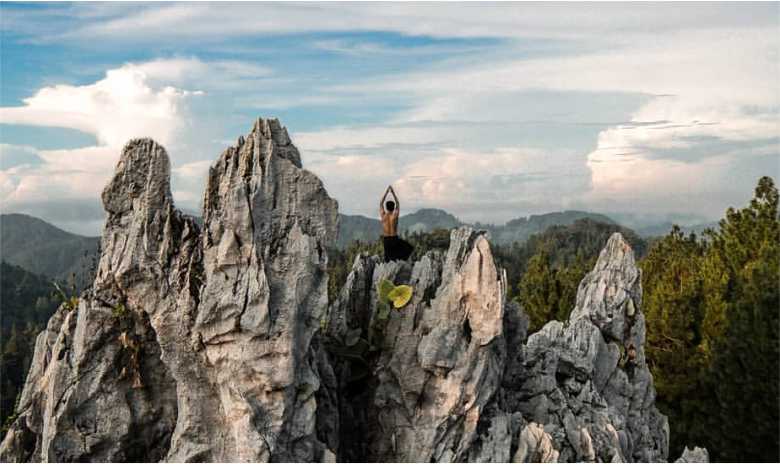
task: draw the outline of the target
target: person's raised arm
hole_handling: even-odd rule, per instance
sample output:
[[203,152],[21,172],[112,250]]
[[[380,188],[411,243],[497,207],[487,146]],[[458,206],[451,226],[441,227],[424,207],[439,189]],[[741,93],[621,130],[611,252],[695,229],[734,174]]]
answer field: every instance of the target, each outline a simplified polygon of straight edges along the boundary
[[398,198],[392,186],[389,186],[389,190],[392,195],[395,202],[395,208],[396,214],[400,215],[400,203]]
[[384,193],[384,194],[380,200],[380,205],[379,212],[380,210],[380,215],[383,215],[385,213],[384,206],[385,201],[387,196],[391,189],[391,186],[388,186],[388,187]]

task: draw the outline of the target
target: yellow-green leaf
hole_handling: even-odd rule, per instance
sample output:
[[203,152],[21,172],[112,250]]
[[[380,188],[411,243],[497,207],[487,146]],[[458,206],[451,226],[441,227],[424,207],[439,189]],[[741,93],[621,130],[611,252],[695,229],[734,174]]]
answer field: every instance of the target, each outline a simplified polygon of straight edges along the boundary
[[393,306],[397,309],[404,307],[410,300],[412,296],[413,292],[413,287],[406,285],[398,285],[388,294],[388,298],[393,302]]

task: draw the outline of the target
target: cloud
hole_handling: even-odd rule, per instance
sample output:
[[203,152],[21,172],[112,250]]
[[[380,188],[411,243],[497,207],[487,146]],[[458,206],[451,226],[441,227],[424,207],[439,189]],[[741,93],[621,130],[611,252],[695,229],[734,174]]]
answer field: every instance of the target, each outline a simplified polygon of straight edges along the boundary
[[197,205],[203,188],[204,162],[191,162],[187,158],[202,156],[192,145],[211,133],[193,122],[188,104],[202,93],[196,90],[187,90],[175,86],[191,84],[212,72],[220,73],[227,80],[239,79],[245,76],[266,75],[271,71],[264,67],[228,61],[205,62],[190,57],[137,63],[129,63],[107,71],[102,79],[87,85],[59,85],[44,87],[25,100],[23,106],[0,108],[0,119],[6,124],[69,128],[94,135],[99,145],[57,150],[39,150],[27,146],[0,145],[0,197],[5,211],[44,213],[53,221],[59,220],[45,204],[73,204],[75,209],[81,204],[99,205],[100,192],[113,172],[122,147],[129,139],[137,137],[152,137],[167,148],[174,164],[174,183],[177,195],[188,206]]
[[[104,78],[92,84],[79,86],[59,85],[42,88],[31,97],[24,99],[24,106],[0,108],[0,119],[7,124],[61,127],[75,129],[94,135],[101,145],[120,147],[131,138],[149,136],[164,144],[172,141],[181,127],[184,100],[195,94],[191,91],[183,90],[171,86],[153,87],[150,83],[150,71],[159,71],[160,61],[156,67],[135,66],[131,64],[107,71]],[[190,65],[186,62],[168,63],[169,67],[179,69]]]
[[112,173],[119,155],[119,151],[109,147],[86,147],[81,149],[35,151],[35,155],[44,162],[36,165],[18,165],[0,170],[5,188],[2,194],[3,207],[12,209],[21,204],[69,199],[98,199],[103,187]]
[[[234,139],[258,109],[280,112],[308,168],[320,175],[345,212],[374,213],[376,197],[387,183],[397,182],[405,206],[444,206],[463,217],[500,222],[523,214],[572,206],[613,211],[705,210],[714,215],[748,195],[757,174],[775,173],[780,109],[776,5],[690,4],[582,4],[455,4],[443,6],[419,4],[239,4],[179,3],[105,7],[101,5],[55,5],[39,14],[4,5],[3,29],[32,42],[113,47],[131,44],[153,56],[173,50],[191,50],[186,54],[115,67],[93,85],[45,87],[17,108],[2,108],[0,117],[22,124],[57,125],[95,134],[102,147],[120,146],[133,134],[153,135],[165,144],[172,156],[175,198],[192,208],[199,204],[207,162],[225,145],[214,140]],[[77,160],[94,173],[106,168],[84,152],[35,154],[46,162],[40,172],[62,177],[67,170],[65,159]],[[0,177],[0,193],[19,188],[31,195],[44,185],[26,178],[23,162]],[[253,61],[232,60],[239,53]]]
[[[209,3],[177,3],[124,6],[112,11],[92,5],[79,5],[69,8],[59,7],[60,15],[37,14],[4,7],[5,28],[34,35],[35,41],[87,41],[102,40],[132,42],[154,42],[162,39],[195,40],[199,42],[222,41],[227,37],[328,32],[383,31],[413,36],[445,37],[554,38],[577,40],[598,38],[610,34],[629,35],[647,33],[659,34],[684,28],[739,27],[776,23],[776,9],[772,4],[744,6],[729,4],[692,5],[688,4],[636,4],[629,8],[618,4],[555,4],[521,3],[432,5],[428,4],[320,4],[303,3],[261,4],[235,3],[228,5]],[[47,29],[42,25],[56,21],[60,27]]]
[[22,106],[0,108],[0,119],[4,124],[75,129],[95,136],[98,145],[65,150],[37,150],[33,147],[0,145],[0,198],[5,209],[20,210],[24,205],[41,204],[60,200],[83,201],[98,199],[100,192],[112,173],[122,148],[128,140],[138,137],[151,137],[167,148],[173,164],[173,184],[175,198],[191,210],[198,207],[208,164],[197,159],[214,156],[220,146],[212,141],[223,129],[205,114],[193,117],[193,106],[209,92],[229,92],[242,85],[272,76],[271,68],[253,63],[230,60],[203,61],[194,57],[179,57],[126,64],[106,71],[104,77],[93,83],[82,85],[53,85],[42,88],[24,100]]
[[39,157],[35,148],[27,146],[20,146],[3,143],[0,143],[0,170],[4,170],[21,166],[28,166],[37,165],[42,162],[41,158]]
[[201,205],[203,191],[205,187],[209,169],[213,163],[213,159],[208,159],[186,163],[172,169],[172,183],[174,187],[173,194],[175,199],[180,205],[192,210],[199,210]]
[[[457,177],[460,183],[426,181],[413,195],[455,208],[451,187],[473,186],[492,175],[491,167],[481,162],[484,153],[501,146],[532,146],[536,135],[519,129],[523,120],[553,146],[536,145],[547,150],[548,156],[537,160],[542,170],[552,171],[561,148],[573,140],[581,152],[566,159],[569,178],[549,179],[546,184],[566,189],[568,183],[589,187],[572,200],[585,208],[630,211],[641,208],[654,212],[696,210],[718,217],[727,206],[740,204],[759,175],[778,175],[778,165],[765,162],[768,156],[778,157],[778,135],[780,127],[780,104],[777,25],[768,28],[684,30],[662,35],[632,36],[640,40],[574,56],[500,60],[484,67],[454,62],[445,67],[335,86],[328,91],[359,94],[369,92],[408,96],[417,103],[381,127],[352,129],[340,127],[302,136],[303,144],[314,149],[362,148],[365,152],[377,151],[394,139],[471,151],[472,159],[460,161],[471,168]],[[495,214],[490,190],[467,189],[472,202],[483,204],[483,215]],[[533,192],[545,190],[536,185],[522,197],[531,196],[548,205],[554,203]],[[501,133],[498,128],[510,121],[515,134]],[[728,173],[740,171],[739,186],[733,186]],[[434,172],[447,164],[440,160],[429,166]],[[579,124],[584,128],[576,134],[570,127]],[[406,159],[425,155],[409,151]],[[469,125],[480,128],[470,132]]]
[[[589,179],[583,167],[577,174],[568,167],[571,157],[570,153],[552,154],[529,148],[511,147],[478,152],[455,149],[432,150],[424,155],[417,151],[408,158],[387,156],[387,154],[334,156],[321,163],[312,163],[309,168],[324,180],[330,194],[348,204],[341,212],[375,215],[379,198],[386,185],[392,184],[398,193],[405,212],[413,211],[419,208],[434,206],[452,211],[465,220],[497,219],[566,208],[572,198],[577,198],[587,190]],[[494,214],[485,215],[485,208],[490,208]],[[543,169],[530,176],[528,171]]]
[[[571,198],[579,197],[589,186],[587,173],[583,166],[578,172],[572,172],[572,157],[577,154],[562,152],[554,153],[521,147],[502,147],[488,151],[476,152],[457,150],[446,150],[438,156],[429,157],[404,166],[401,175],[394,183],[399,193],[407,199],[406,204],[416,207],[435,205],[457,212],[464,219],[486,219],[484,207],[496,208],[501,211],[513,210],[516,215],[545,211],[552,206],[556,209],[566,208]],[[521,202],[535,205],[533,210],[516,208]]]

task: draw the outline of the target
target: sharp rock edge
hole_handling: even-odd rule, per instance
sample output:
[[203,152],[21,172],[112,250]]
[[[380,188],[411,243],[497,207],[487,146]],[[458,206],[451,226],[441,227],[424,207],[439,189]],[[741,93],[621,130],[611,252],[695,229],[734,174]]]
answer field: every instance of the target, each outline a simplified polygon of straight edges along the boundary
[[[335,242],[339,210],[317,177],[302,168],[301,157],[277,119],[258,119],[250,133],[224,152],[211,168],[203,201],[203,227],[174,207],[170,189],[169,159],[164,149],[150,139],[132,140],[125,146],[114,176],[101,195],[108,215],[102,237],[102,253],[94,285],[81,295],[77,308],[60,307],[37,339],[34,357],[14,422],[0,447],[1,461],[540,461],[665,461],[668,453],[668,424],[654,406],[655,394],[643,351],[645,333],[640,278],[630,247],[618,233],[609,240],[592,272],[580,283],[576,307],[567,323],[551,322],[526,339],[527,318],[518,306],[506,300],[506,276],[494,261],[486,234],[466,227],[452,231],[448,252],[431,251],[416,262],[381,263],[377,257],[358,256],[336,301],[327,305],[327,247]],[[415,287],[408,306],[386,315],[378,303],[377,285],[383,278]],[[688,462],[707,459],[706,450],[696,449],[680,458]]]

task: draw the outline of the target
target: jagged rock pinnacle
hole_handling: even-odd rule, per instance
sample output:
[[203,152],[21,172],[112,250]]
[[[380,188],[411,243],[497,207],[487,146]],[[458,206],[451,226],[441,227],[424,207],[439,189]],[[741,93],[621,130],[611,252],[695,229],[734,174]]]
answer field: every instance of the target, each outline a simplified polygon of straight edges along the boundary
[[[98,270],[93,286],[82,294],[76,308],[60,307],[37,339],[35,353],[14,422],[0,446],[1,461],[498,461],[664,461],[667,457],[668,425],[654,405],[655,393],[643,350],[645,332],[640,274],[629,246],[618,233],[609,239],[593,271],[583,279],[568,323],[552,321],[526,339],[527,318],[516,303],[506,300],[506,274],[496,266],[486,234],[466,227],[452,231],[448,252],[431,251],[417,261],[382,263],[377,256],[358,256],[336,302],[327,304],[327,247],[334,243],[338,224],[337,205],[315,175],[303,169],[300,154],[277,119],[257,119],[250,133],[225,150],[210,169],[203,204],[203,227],[176,209],[170,191],[170,163],[165,150],[150,139],[131,140],[123,149],[115,174],[101,195],[107,215]],[[402,310],[380,307],[377,285],[384,279],[414,287],[412,298]]]
[[19,417],[0,449],[2,460],[213,461],[321,460],[325,451],[315,435],[314,418],[318,377],[311,367],[310,343],[327,303],[326,247],[336,237],[337,205],[314,175],[302,169],[300,156],[279,121],[259,119],[247,137],[226,150],[211,169],[204,199],[204,229],[174,208],[170,190],[169,160],[163,148],[150,139],[132,140],[125,146],[114,175],[101,196],[108,215],[102,238],[102,255],[93,288],[82,296],[78,308],[70,313],[61,307],[39,338]]

